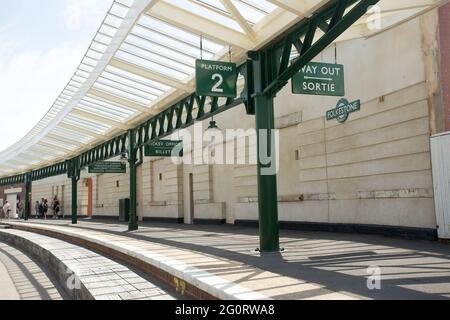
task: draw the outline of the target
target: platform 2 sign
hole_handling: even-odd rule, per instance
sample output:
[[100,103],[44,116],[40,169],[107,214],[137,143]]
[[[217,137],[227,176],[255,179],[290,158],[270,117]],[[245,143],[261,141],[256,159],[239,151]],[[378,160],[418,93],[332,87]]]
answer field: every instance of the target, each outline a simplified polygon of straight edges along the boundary
[[234,63],[230,63],[218,61],[202,60],[196,60],[196,95],[201,96],[221,97],[234,98],[237,96],[237,76],[238,78],[237,65]]
[[302,68],[292,79],[292,92],[295,94],[315,95],[332,96],[345,96],[345,84],[344,67],[343,65],[312,62]]
[[355,112],[360,111],[360,107],[361,105],[360,100],[356,100],[356,101],[350,103],[347,99],[342,99],[338,101],[336,108],[335,108],[326,112],[326,119],[329,121],[335,119],[340,123],[344,123],[348,118],[351,113]]
[[126,164],[121,162],[99,162],[97,163],[89,166],[88,171],[91,174],[98,174],[113,173],[117,173],[122,174],[126,173]]
[[146,157],[183,157],[183,141],[161,140],[150,143],[150,144],[145,146],[144,153]]

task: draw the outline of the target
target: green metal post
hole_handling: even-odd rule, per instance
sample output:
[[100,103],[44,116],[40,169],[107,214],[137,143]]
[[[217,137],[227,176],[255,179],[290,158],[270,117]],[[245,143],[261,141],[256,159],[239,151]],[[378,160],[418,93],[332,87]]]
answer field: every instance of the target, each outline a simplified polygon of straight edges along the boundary
[[78,220],[77,195],[77,187],[78,182],[80,179],[81,171],[80,164],[80,160],[78,157],[68,161],[67,166],[68,176],[71,180],[72,186],[72,224],[77,224]]
[[137,172],[137,153],[135,137],[135,130],[130,130],[128,134],[129,147],[129,154],[130,188],[130,212],[129,231],[134,231],[138,230],[137,215],[137,178],[136,180]]
[[79,176],[76,176],[71,178],[72,184],[72,224],[77,224],[78,217],[77,208],[77,185],[79,180]]
[[30,175],[26,173],[25,178],[24,184],[25,188],[25,195],[24,214],[24,220],[27,221],[29,220],[30,212],[30,198],[31,186]]
[[[280,251],[279,234],[278,207],[277,190],[277,181],[275,155],[276,150],[272,150],[272,144],[274,124],[274,111],[273,98],[262,95],[255,96],[255,109],[256,127],[258,138],[258,145],[257,149],[258,157],[258,171],[257,175],[258,179],[259,218],[260,240],[260,252],[276,252]],[[261,155],[262,143],[268,143],[266,150],[270,153],[272,159],[270,164],[262,163]],[[265,168],[268,172],[262,172]]]
[[[275,124],[274,111],[274,96],[263,94],[264,86],[267,79],[265,56],[262,52],[255,55],[249,54],[253,60],[254,82],[255,93],[254,97],[257,138],[257,156],[258,162],[257,169],[259,212],[260,248],[260,252],[279,252],[280,248],[278,212],[277,185],[276,158],[276,151],[272,145]],[[263,156],[272,159],[269,163]],[[268,151],[265,155],[263,151]]]

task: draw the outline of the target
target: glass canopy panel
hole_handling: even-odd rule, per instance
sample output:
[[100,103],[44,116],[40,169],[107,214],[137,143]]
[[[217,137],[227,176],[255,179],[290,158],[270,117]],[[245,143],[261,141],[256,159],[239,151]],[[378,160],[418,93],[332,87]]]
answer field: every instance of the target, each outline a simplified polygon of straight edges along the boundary
[[109,46],[112,40],[112,38],[106,35],[98,33],[95,37],[94,40],[96,43],[102,44],[108,46]]
[[77,105],[77,109],[92,113],[115,121],[123,122],[129,117],[127,116],[119,115],[119,114],[111,110],[106,109],[98,106],[93,106],[83,102],[81,102]]
[[41,160],[39,159],[29,159],[28,157],[22,158],[20,156],[18,157],[20,162],[22,163],[20,164],[25,164],[26,166],[31,165],[35,165],[41,162]]
[[[212,22],[217,23],[226,27],[242,33],[244,32],[238,23],[234,19],[230,18],[228,12],[220,9],[220,8],[207,5],[200,5],[197,1],[191,0],[164,0],[164,2],[168,3],[183,9],[191,13],[207,19]],[[212,8],[213,10],[209,9]]]
[[49,160],[51,160],[58,156],[64,156],[66,153],[63,151],[54,149],[41,145],[35,145],[29,149],[39,154],[45,155],[44,157]]
[[126,39],[125,43],[138,48],[154,53],[158,55],[189,66],[192,68],[195,67],[195,61],[197,57],[193,55],[187,54],[183,52],[167,46],[162,45],[156,42],[151,41],[140,36],[136,36],[132,34]]
[[171,87],[163,84],[144,77],[135,74],[118,68],[111,66],[109,66],[105,69],[108,73],[116,75],[129,80],[133,82],[144,86],[150,88],[152,88],[161,92],[164,93],[171,89]]
[[134,114],[135,110],[127,107],[112,103],[102,99],[87,95],[82,101],[85,104],[98,107],[103,108],[106,110],[110,110],[117,113],[122,114],[123,117],[128,117]]
[[91,49],[89,49],[86,55],[91,58],[96,60],[100,60],[102,58],[103,54],[95,51]]
[[181,62],[167,58],[160,54],[154,53],[154,51],[146,50],[147,49],[142,49],[138,47],[124,43],[121,48],[122,51],[138,56],[146,60],[151,61],[162,66],[181,72],[187,75],[193,72],[194,68],[190,65],[184,64]]
[[92,100],[87,97],[84,98],[84,99],[80,101],[80,104],[85,106],[94,110],[97,109],[103,112],[110,113],[115,116],[125,119],[134,114],[134,110],[126,110],[122,108],[114,107],[116,106],[107,105],[98,102],[94,100]]
[[99,30],[101,33],[106,35],[110,37],[114,37],[116,34],[118,29],[107,25],[103,24]]
[[41,152],[33,151],[34,150],[30,148],[30,149],[25,152],[21,153],[29,157],[36,157],[36,158],[44,161],[48,161],[54,159],[54,156],[52,155],[46,154]]
[[121,1],[116,0],[112,6],[110,10],[111,13],[120,17],[125,18],[125,17],[128,12],[134,1],[135,0],[127,0],[129,1],[119,0]]
[[86,120],[72,115],[68,115],[63,121],[63,122],[74,126],[78,126],[81,128],[94,132],[94,133],[103,134],[112,128],[112,126],[105,124],[100,124],[96,122]]
[[157,96],[153,94],[147,92],[136,88],[115,79],[108,78],[107,75],[103,74],[98,80],[99,83],[110,86],[111,87],[117,89],[134,96],[137,97],[151,101],[158,97]]
[[158,73],[173,79],[181,81],[186,78],[186,74],[173,69],[162,66],[157,63],[150,61],[127,52],[121,51],[117,51],[116,57],[125,61],[131,63],[148,70],[153,72]]
[[277,9],[278,7],[265,0],[231,0],[231,1],[245,19],[253,24],[255,24],[259,22],[268,15]]
[[99,42],[95,42],[91,45],[91,49],[96,50],[96,51],[104,53],[107,50],[108,46]]
[[[133,36],[140,37],[148,41],[153,44],[157,44],[164,47],[174,51],[182,54],[187,55],[195,59],[200,59],[201,56],[200,51],[199,43],[194,44],[189,41],[182,41],[171,36],[151,29],[145,26],[141,25],[137,25],[133,30],[131,34]],[[215,54],[209,49],[204,47],[203,54],[206,58],[210,58]]]
[[103,75],[104,78],[114,81],[119,82],[126,86],[134,88],[137,90],[151,94],[157,97],[161,96],[164,92],[163,90],[149,86],[147,86],[139,82],[134,81],[127,78],[122,77],[110,72],[104,72]]
[[89,136],[79,132],[64,128],[58,127],[51,132],[54,134],[61,137],[78,141],[81,143],[89,143],[93,138]]
[[42,139],[41,141],[45,143],[57,147],[55,148],[67,149],[71,151],[74,151],[80,147],[69,143],[63,143],[55,140],[49,139]]
[[114,86],[105,84],[103,81],[103,84],[100,80],[95,83],[93,87],[111,94],[128,100],[131,102],[135,102],[144,105],[144,106],[150,103],[152,100],[130,93],[126,91],[122,90],[115,85]]
[[[194,34],[186,31],[148,15],[143,15],[123,44],[116,56],[121,59],[147,69],[151,71],[179,81],[185,81],[195,72],[195,60],[200,58],[211,59],[216,54],[225,48],[214,42]],[[203,52],[201,52],[201,40],[202,44]]]
[[95,68],[97,66],[98,62],[98,60],[93,59],[87,56],[82,60],[82,63],[93,68]]
[[219,11],[223,13],[228,14],[228,12],[226,8],[225,8],[220,0],[195,0],[197,3],[209,6],[209,7]]
[[123,21],[123,19],[117,16],[116,16],[109,14],[108,14],[104,21],[104,23],[117,29],[118,29]]
[[[156,31],[161,34],[166,35],[177,41],[188,43],[196,47],[200,54],[200,36],[194,34],[165,22],[147,15],[143,15],[138,24],[148,27],[151,31],[152,30]],[[203,41],[203,49],[211,53],[216,54],[224,48],[222,45],[218,44],[204,38]]]

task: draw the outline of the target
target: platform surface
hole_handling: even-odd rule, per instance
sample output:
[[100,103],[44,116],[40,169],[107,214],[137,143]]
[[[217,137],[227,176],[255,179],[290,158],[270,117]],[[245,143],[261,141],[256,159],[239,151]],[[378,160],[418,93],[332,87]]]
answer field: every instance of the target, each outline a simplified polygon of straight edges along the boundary
[[4,243],[0,242],[0,300],[61,300],[66,298],[63,290],[56,280],[34,259],[22,251]]
[[[128,253],[134,257],[140,257],[195,284],[202,289],[221,298],[244,299],[406,299],[450,299],[450,244],[427,241],[415,241],[377,236],[288,231],[282,232],[282,246],[287,251],[279,254],[261,255],[254,251],[258,244],[257,229],[229,226],[192,226],[172,224],[141,223],[139,230],[131,233],[127,231],[127,225],[115,222],[85,220],[73,227],[69,221],[52,221],[32,220],[28,222],[11,222],[12,225],[25,225],[69,234],[104,243]],[[367,285],[376,279],[377,272],[381,272],[380,290]]]
[[[174,297],[154,283],[140,276],[128,267],[85,248],[54,238],[30,232],[12,229],[0,230],[0,240],[4,240],[5,236],[17,242],[24,243],[24,248],[29,248],[43,267],[58,273],[52,275],[56,278],[66,280],[58,285],[66,290],[65,285],[72,291],[82,284],[91,299],[100,300],[173,300]],[[25,285],[33,286],[33,281],[24,277],[23,281]],[[51,264],[49,257],[49,252],[53,255],[58,265]],[[35,272],[25,264],[20,267],[28,272]],[[21,299],[22,295],[11,298],[15,300]],[[2,250],[0,241],[0,258],[2,258]],[[30,242],[34,245],[32,248]],[[5,281],[6,286],[9,283]]]

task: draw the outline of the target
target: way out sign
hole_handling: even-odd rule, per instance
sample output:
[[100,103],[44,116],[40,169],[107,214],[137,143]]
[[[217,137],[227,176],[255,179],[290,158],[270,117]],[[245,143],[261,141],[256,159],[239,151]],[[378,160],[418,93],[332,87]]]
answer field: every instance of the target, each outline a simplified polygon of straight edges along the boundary
[[161,140],[150,143],[150,144],[145,146],[144,153],[146,157],[183,157],[183,141]]
[[114,173],[118,173],[122,174],[126,173],[126,164],[121,162],[99,162],[89,166],[88,171],[91,174],[95,174]]
[[201,96],[221,97],[234,98],[237,96],[237,66],[233,63],[205,60],[196,60],[196,95]]
[[344,67],[343,65],[312,62],[302,68],[292,79],[292,92],[295,94],[317,95],[330,96],[345,96],[345,86]]

